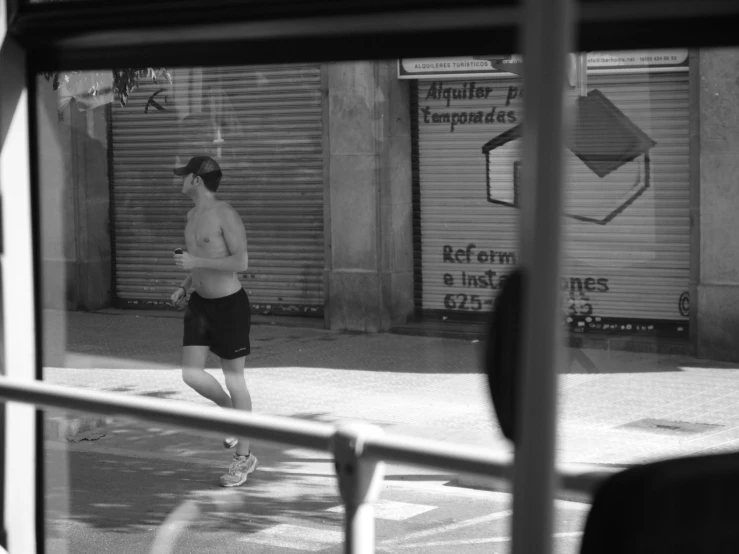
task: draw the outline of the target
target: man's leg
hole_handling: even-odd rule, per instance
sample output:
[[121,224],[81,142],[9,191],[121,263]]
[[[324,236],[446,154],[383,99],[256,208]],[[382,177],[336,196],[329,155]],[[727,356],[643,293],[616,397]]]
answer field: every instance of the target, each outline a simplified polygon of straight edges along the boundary
[[[221,359],[221,363],[227,388],[232,402],[232,407],[239,410],[252,411],[252,400],[246,384],[244,373],[245,357],[241,357],[231,360],[225,359]],[[249,438],[239,437],[237,446],[236,455],[243,456],[250,454]]]
[[232,400],[215,378],[204,370],[209,350],[209,346],[183,346],[183,363],[182,374],[184,382],[201,395],[222,407],[232,407]]
[[[252,407],[251,398],[244,377],[244,365],[245,357],[231,360],[222,359],[221,363],[227,387],[230,393],[234,409],[251,411]],[[239,437],[236,451],[227,473],[221,476],[220,481],[221,486],[228,487],[235,487],[245,483],[249,474],[255,471],[259,461],[250,451],[248,438]]]

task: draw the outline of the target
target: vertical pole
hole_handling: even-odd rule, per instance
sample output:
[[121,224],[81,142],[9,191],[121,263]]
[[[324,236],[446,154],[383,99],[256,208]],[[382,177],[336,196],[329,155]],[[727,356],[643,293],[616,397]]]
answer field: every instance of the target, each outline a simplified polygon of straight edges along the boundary
[[384,463],[362,457],[365,437],[381,435],[383,429],[369,424],[353,423],[340,426],[333,438],[333,449],[340,492],[345,505],[345,554],[373,554],[375,550],[375,527],[373,502],[377,500],[383,482],[384,470]]
[[[12,38],[5,36],[0,46],[0,158],[0,193],[2,197],[2,296],[5,375],[18,380],[34,380],[36,376],[36,350],[31,191],[31,151],[29,121],[29,104],[25,52]],[[36,544],[36,473],[38,461],[36,457],[36,411],[34,405],[10,402],[6,406],[4,451],[5,463],[4,473],[5,527],[8,532],[8,550],[11,554],[35,552],[44,546]]]
[[584,51],[577,54],[577,90],[579,98],[587,96],[587,55]]
[[[3,402],[0,406],[0,553],[5,554],[7,546],[7,528],[5,496],[6,485],[5,478],[5,471],[6,463],[5,459],[6,443],[5,433],[6,419],[6,406]],[[5,0],[0,0],[0,48],[2,48],[7,31],[7,26],[9,19],[8,8]],[[0,374],[5,375],[4,342],[4,323],[1,299],[0,301]],[[0,299],[2,295],[2,251],[4,238],[2,224],[2,197],[0,191]],[[0,138],[5,132],[2,112],[0,111]],[[0,139],[0,152],[4,141]],[[0,102],[2,102],[2,94],[0,90]],[[2,104],[0,104],[0,110],[2,109]]]
[[564,109],[568,54],[571,50],[571,18],[572,0],[526,0],[523,35],[524,85],[525,90],[522,175],[521,250],[523,268],[525,272],[522,341],[522,382],[517,415],[521,432],[516,448],[514,472],[513,554],[550,554],[552,550],[554,471],[556,437],[557,367],[561,349],[560,338],[561,318],[558,286],[560,269],[562,193],[563,189]]

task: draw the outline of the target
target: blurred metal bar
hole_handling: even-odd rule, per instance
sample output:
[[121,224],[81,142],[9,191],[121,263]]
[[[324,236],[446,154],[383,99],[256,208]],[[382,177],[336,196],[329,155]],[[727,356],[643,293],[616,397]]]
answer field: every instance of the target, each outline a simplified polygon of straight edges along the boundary
[[[49,41],[83,35],[92,36],[111,31],[131,29],[156,31],[192,26],[208,29],[212,24],[284,22],[286,28],[275,32],[290,33],[298,30],[312,34],[342,34],[340,28],[322,29],[324,23],[340,19],[359,33],[385,33],[409,28],[447,30],[462,25],[469,28],[491,25],[505,25],[520,17],[523,5],[515,0],[379,0],[267,1],[214,0],[208,3],[208,11],[203,11],[201,0],[175,1],[158,1],[136,0],[124,3],[98,2],[88,0],[66,2],[20,2],[14,28],[17,33],[28,35],[43,31],[50,33]],[[734,0],[579,0],[576,22],[581,24],[620,23],[628,21],[657,22],[714,18],[737,15],[739,8]],[[497,19],[492,21],[474,20],[470,15],[493,14]],[[317,24],[316,31],[292,25],[301,22]],[[167,32],[160,42],[171,41]],[[362,21],[367,21],[367,29],[362,29]],[[445,24],[443,17],[451,17]]]
[[[137,24],[138,17],[147,12],[128,10],[111,21],[105,9],[89,12],[77,18],[66,15],[49,20],[22,19],[12,29],[32,53],[32,60],[39,71],[57,68],[75,69],[129,66],[194,66],[311,61],[335,61],[468,54],[476,50],[489,51],[492,36],[506,52],[513,43],[520,12],[515,2],[501,2],[493,6],[481,2],[423,6],[424,2],[415,2],[415,9],[347,11],[336,4],[330,9],[314,13],[281,11],[273,13],[268,17],[253,17],[248,2],[220,20],[203,20],[203,9],[192,10],[191,17],[182,17],[183,11],[178,7],[175,12],[179,17],[154,20],[147,16],[145,24]],[[60,23],[64,26],[74,21],[73,27],[58,33]]]
[[[6,554],[5,546],[7,545],[7,527],[5,517],[5,492],[6,488],[5,477],[5,455],[6,407],[4,405],[0,407],[0,552]],[[6,0],[0,0],[0,50],[5,39],[9,19],[8,8]],[[0,299],[2,296],[2,258],[3,240],[2,217],[2,194],[0,190]],[[4,320],[0,318],[0,374],[5,374],[4,351],[4,331],[3,324]],[[2,125],[2,112],[0,111],[0,127]],[[2,306],[0,303],[0,314],[2,314]],[[2,98],[0,95],[0,102],[2,102]],[[0,104],[0,110],[2,109],[2,105]],[[6,130],[1,132],[5,134]]]
[[500,454],[484,448],[460,445],[455,444],[453,449],[438,441],[406,436],[385,434],[382,438],[370,438],[366,440],[364,447],[365,456],[389,462],[405,463],[433,468],[479,475],[501,480],[510,480],[512,476],[511,466],[512,456],[505,454]]
[[6,0],[0,0],[0,46],[3,42],[8,28],[9,17]]
[[[176,401],[144,397],[134,397],[101,391],[85,390],[37,381],[26,383],[0,377],[0,400],[29,403],[44,407],[128,416],[175,426],[236,435],[244,435],[272,442],[291,444],[323,451],[331,451],[335,444],[336,427],[328,424],[228,410]],[[494,453],[485,448],[456,445],[450,449],[448,443],[398,435],[370,435],[362,438],[361,457],[373,460],[403,463],[479,475],[492,478],[509,479],[511,475],[511,456]],[[588,494],[611,473],[587,466],[568,466],[563,469],[563,478],[569,490]]]
[[562,325],[559,293],[561,216],[563,199],[565,92],[569,55],[572,49],[572,0],[526,0],[526,17],[523,32],[524,88],[524,109],[522,170],[521,255],[524,272],[524,288],[521,368],[517,420],[520,433],[515,446],[512,553],[517,554],[549,554],[552,550],[553,508],[557,404],[557,375],[561,348],[560,329]]
[[[216,0],[204,12],[198,2],[99,2],[91,1],[24,3],[10,30],[30,51],[32,65],[40,70],[169,65],[214,65],[466,55],[477,52],[516,52],[516,29],[522,18],[522,4],[511,0],[488,2],[480,0],[400,0],[393,2],[346,1],[296,2],[269,2]],[[578,21],[579,41],[576,50],[594,50],[735,45],[739,17],[739,3],[734,0],[620,0],[581,0]]]
[[7,31],[14,21],[18,13],[20,0],[2,0],[0,3],[0,44],[2,44]]
[[119,394],[66,387],[37,381],[25,383],[0,377],[0,398],[12,401],[34,404],[44,407],[135,417],[176,426],[236,435],[243,434],[252,438],[325,451],[329,450],[330,442],[334,429],[330,424],[223,409],[213,406],[200,406],[180,401],[165,401],[143,397],[123,396]]
[[367,441],[371,438],[382,437],[383,432],[380,427],[364,423],[352,423],[339,426],[333,438],[332,450],[334,454],[336,471],[339,482],[339,489],[345,505],[345,554],[373,554],[375,550],[375,523],[373,503],[378,499],[384,476],[384,463],[364,455]]
[[576,61],[576,84],[577,94],[579,97],[583,97],[587,96],[587,53],[578,53],[575,55]]
[[[36,375],[36,339],[34,294],[33,235],[31,196],[31,134],[29,120],[29,93],[27,83],[27,59],[24,51],[12,37],[6,36],[0,45],[0,192],[2,196],[2,221],[4,241],[2,257],[2,281],[3,337],[5,375],[9,376],[19,383],[32,381]],[[11,554],[36,553],[37,507],[36,412],[32,406],[13,405],[6,408],[4,423],[4,507],[4,528],[8,534],[8,550]]]

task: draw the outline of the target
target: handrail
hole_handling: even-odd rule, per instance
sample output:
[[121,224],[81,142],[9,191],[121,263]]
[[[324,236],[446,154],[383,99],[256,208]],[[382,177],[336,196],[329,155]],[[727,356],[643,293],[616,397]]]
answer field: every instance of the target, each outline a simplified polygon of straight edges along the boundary
[[[177,426],[236,435],[244,435],[256,439],[331,452],[331,440],[337,428],[332,424],[306,421],[289,417],[267,415],[193,404],[182,401],[143,397],[132,397],[104,391],[93,391],[38,381],[21,382],[0,376],[0,399],[34,404],[40,406],[106,414],[127,415]],[[364,442],[364,455],[375,459],[460,472],[492,478],[511,479],[512,456],[473,446],[457,445],[452,449],[440,441],[394,434],[385,434],[379,437],[367,437]],[[559,476],[562,490],[589,494],[610,473],[596,466],[578,465],[560,466]]]
[[252,438],[293,445],[320,450],[328,450],[335,427],[330,424],[276,416],[271,416],[234,410],[224,410],[215,406],[198,405],[182,401],[123,395],[105,391],[89,390],[47,383],[40,381],[21,381],[0,377],[0,397],[7,400],[28,403],[47,408],[62,408],[76,411],[137,417],[177,426],[236,435],[243,434]]
[[[479,447],[455,445],[453,449],[439,441],[378,432],[377,428],[369,425],[341,426],[286,417],[266,415],[193,404],[182,401],[143,397],[132,397],[104,391],[94,391],[36,381],[24,382],[0,376],[0,400],[27,403],[42,407],[134,417],[181,427],[229,434],[331,452],[335,455],[340,487],[348,487],[348,493],[343,494],[345,502],[351,502],[352,495],[356,493],[355,509],[372,503],[371,494],[360,489],[369,487],[369,481],[382,481],[381,463],[387,461],[430,467],[508,481],[512,478],[512,456],[495,452]],[[611,472],[592,466],[559,466],[558,473],[560,488],[588,497]],[[357,534],[357,528],[350,526],[351,514],[347,509],[347,533],[350,528]],[[341,469],[348,464],[357,466],[343,475]],[[359,551],[348,547],[347,552],[354,553]],[[364,471],[366,479],[357,479]],[[366,515],[364,511],[354,509],[356,513]]]

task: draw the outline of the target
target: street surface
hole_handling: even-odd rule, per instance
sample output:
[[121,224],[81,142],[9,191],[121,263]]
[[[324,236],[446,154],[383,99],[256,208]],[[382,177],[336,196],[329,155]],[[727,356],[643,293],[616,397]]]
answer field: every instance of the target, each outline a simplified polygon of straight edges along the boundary
[[[341,505],[329,455],[270,443],[252,443],[261,465],[242,488],[227,491],[217,486],[218,477],[227,469],[231,454],[221,448],[221,437],[153,426],[145,422],[116,419],[106,425],[82,433],[69,441],[50,436],[46,444],[48,553],[150,552],[156,540],[171,544],[171,552],[341,552]],[[354,420],[376,423],[388,432],[435,439],[449,446],[468,443],[510,453],[510,445],[501,437],[494,419],[485,376],[478,372],[481,342],[384,334],[370,335],[330,332],[308,322],[297,326],[273,324],[265,317],[254,329],[246,373],[256,412],[331,422]],[[586,350],[586,361],[561,370],[558,455],[560,462],[622,466],[670,456],[736,450],[739,439],[739,370],[734,366],[675,356]],[[208,403],[185,386],[180,376],[181,315],[122,314],[49,313],[45,319],[45,380],[63,385],[201,403]],[[379,552],[509,552],[510,496],[505,493],[471,488],[469,479],[427,468],[390,466],[377,510],[377,548]],[[588,505],[559,501],[555,531],[556,553],[576,553]],[[208,369],[223,383],[217,359],[210,358]]]
[[[342,552],[342,507],[329,454],[257,442],[251,445],[261,464],[244,486],[236,489],[219,489],[217,479],[227,466],[229,454],[219,447],[219,438],[192,434],[178,430],[122,422],[107,428],[105,436],[93,441],[49,442],[46,453],[51,483],[47,507],[48,553],[149,553],[155,540],[165,540],[177,553],[241,553]],[[377,552],[507,553],[510,542],[510,495],[455,486],[453,476],[422,468],[389,466],[381,497],[376,506]],[[560,500],[556,517],[556,554],[576,553],[588,505]],[[179,513],[186,522],[178,534],[166,535],[170,520]]]

